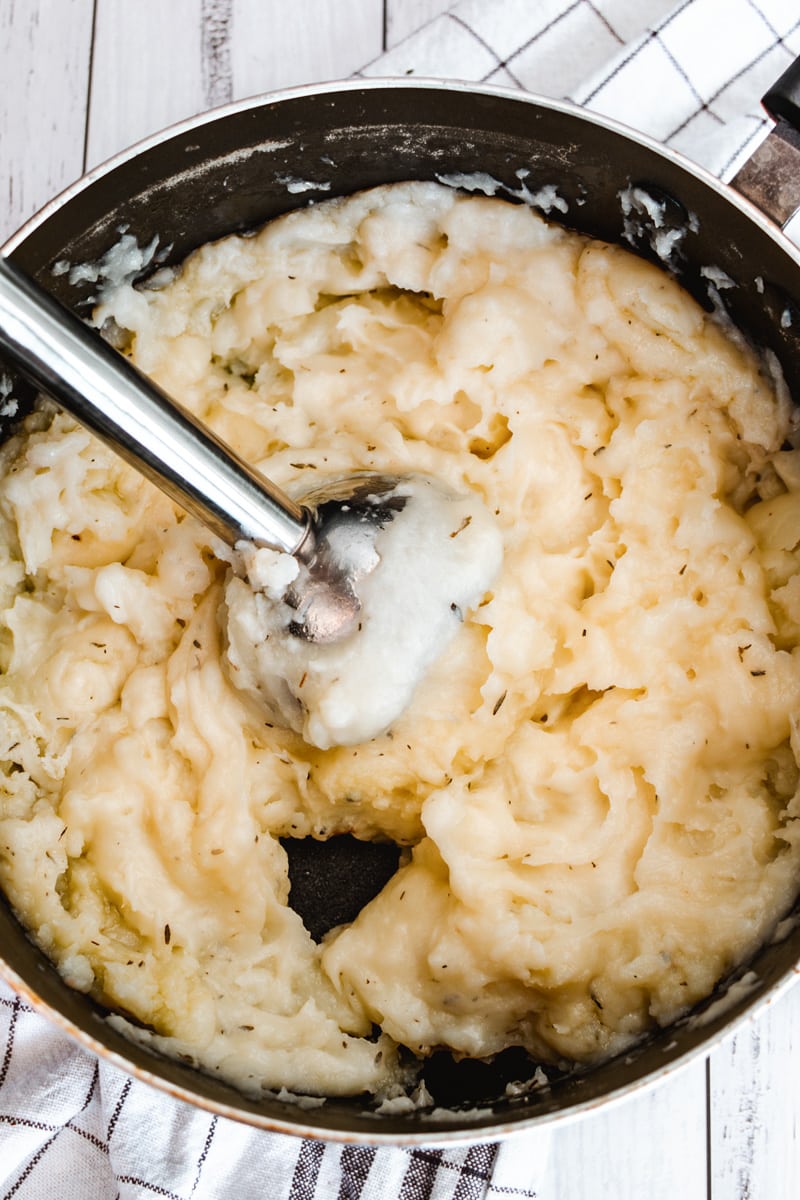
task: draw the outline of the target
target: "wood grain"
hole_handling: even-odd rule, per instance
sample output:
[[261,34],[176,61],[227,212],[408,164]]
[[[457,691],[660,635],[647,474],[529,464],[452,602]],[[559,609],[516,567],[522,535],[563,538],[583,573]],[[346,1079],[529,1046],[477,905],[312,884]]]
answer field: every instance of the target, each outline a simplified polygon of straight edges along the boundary
[[4,240],[41,206],[80,175],[83,169],[85,124],[93,14],[93,0],[39,0],[29,3],[4,1],[0,6],[0,188],[0,241]]
[[235,96],[244,97],[275,89],[347,77],[381,53],[383,42],[383,0],[336,0],[335,4],[322,0],[294,0],[277,10],[275,4],[265,5],[263,0],[234,0],[232,60]]
[[744,1025],[736,1035],[713,1052],[710,1059],[710,1178],[712,1200],[789,1200],[800,1196],[800,1145],[798,1141],[798,1120],[800,1109],[800,991],[796,985],[757,1018]]
[[201,57],[204,99],[207,109],[229,102],[233,97],[233,82],[230,50],[233,33],[233,0],[203,0],[201,12]]
[[706,1175],[707,1141],[705,1062],[701,1060],[670,1075],[657,1084],[613,1105],[554,1129],[543,1200],[708,1200]]
[[87,166],[92,166],[143,137],[205,108],[200,0],[138,0],[134,5],[127,0],[97,0],[87,147]]
[[382,0],[337,0],[335,7],[324,0],[295,0],[277,13],[275,5],[254,0],[140,0],[133,6],[125,0],[98,0],[89,120],[88,159],[92,165],[171,123],[228,101],[283,87],[346,76],[380,53],[383,33]]

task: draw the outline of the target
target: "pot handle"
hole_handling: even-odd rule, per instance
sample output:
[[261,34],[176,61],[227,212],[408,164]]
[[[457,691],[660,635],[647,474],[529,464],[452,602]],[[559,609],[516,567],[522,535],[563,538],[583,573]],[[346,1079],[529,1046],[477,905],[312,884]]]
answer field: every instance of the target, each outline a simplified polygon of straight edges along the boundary
[[785,225],[800,207],[800,58],[797,58],[765,94],[762,100],[763,106],[776,123],[765,139],[730,181],[732,187],[749,199],[770,218],[781,226]]
[[800,56],[789,67],[764,96],[762,102],[765,109],[777,121],[786,120],[796,131],[800,132]]

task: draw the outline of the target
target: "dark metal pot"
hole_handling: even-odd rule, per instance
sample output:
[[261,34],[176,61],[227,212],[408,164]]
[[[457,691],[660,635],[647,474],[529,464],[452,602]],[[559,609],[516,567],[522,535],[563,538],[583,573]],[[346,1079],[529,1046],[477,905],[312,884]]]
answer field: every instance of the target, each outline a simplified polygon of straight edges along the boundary
[[[800,398],[800,253],[769,218],[735,190],[661,147],[615,124],[568,106],[495,89],[405,79],[322,86],[241,103],[170,129],[90,173],[29,222],[4,250],[69,305],[84,311],[91,284],[69,285],[67,274],[53,274],[54,263],[96,261],[116,241],[123,226],[144,246],[156,235],[174,263],[205,241],[254,227],[294,207],[380,183],[474,172],[488,173],[511,191],[554,185],[569,207],[563,221],[581,231],[614,242],[626,242],[651,258],[654,228],[641,213],[634,224],[624,215],[619,192],[636,184],[661,201],[666,225],[684,230],[671,266],[690,291],[709,305],[707,268],[724,271],[732,282],[720,294],[735,323],[778,357],[791,390]],[[68,987],[27,937],[5,903],[0,902],[0,950],[9,982],[84,1043],[125,1069],[185,1100],[268,1129],[366,1142],[441,1142],[499,1136],[516,1128],[586,1111],[664,1075],[717,1039],[738,1018],[775,997],[800,969],[800,921],[781,940],[766,946],[696,1012],[621,1057],[513,1100],[504,1093],[508,1081],[530,1078],[534,1065],[510,1051],[489,1065],[438,1061],[432,1070],[434,1101],[453,1115],[425,1113],[377,1118],[361,1100],[330,1100],[317,1109],[303,1110],[277,1099],[249,1101],[229,1086],[127,1041],[109,1026],[99,1005]],[[739,183],[750,191],[779,182],[775,198],[764,200],[777,220],[785,220],[800,202],[800,138],[791,125],[800,128],[800,70],[795,66],[770,95],[769,102],[781,119],[774,134],[740,174]],[[291,181],[320,184],[299,190]]]

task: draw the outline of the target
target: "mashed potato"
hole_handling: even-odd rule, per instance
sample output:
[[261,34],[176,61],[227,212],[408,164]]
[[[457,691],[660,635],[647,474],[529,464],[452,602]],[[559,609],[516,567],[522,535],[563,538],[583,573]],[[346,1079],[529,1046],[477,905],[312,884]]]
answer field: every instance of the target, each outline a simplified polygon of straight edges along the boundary
[[[482,1056],[519,1044],[544,1061],[595,1061],[684,1012],[765,938],[793,900],[800,878],[798,763],[800,756],[800,453],[789,403],[752,356],[659,270],[623,251],[549,225],[527,207],[414,182],[312,207],[277,220],[257,235],[205,246],[163,290],[120,289],[96,314],[130,331],[136,363],[286,488],[358,469],[421,473],[482,499],[503,534],[503,569],[388,732],[356,747],[316,748],[268,721],[256,698],[236,686],[221,630],[230,573],[223,547],[65,416],[39,414],[6,450],[0,487],[2,613],[0,879],[17,912],[68,980],[143,1026],[135,1034],[256,1094],[262,1089],[391,1095],[403,1072],[398,1047]],[[405,864],[355,921],[315,944],[292,908],[282,835],[325,837],[343,830],[408,846]]]

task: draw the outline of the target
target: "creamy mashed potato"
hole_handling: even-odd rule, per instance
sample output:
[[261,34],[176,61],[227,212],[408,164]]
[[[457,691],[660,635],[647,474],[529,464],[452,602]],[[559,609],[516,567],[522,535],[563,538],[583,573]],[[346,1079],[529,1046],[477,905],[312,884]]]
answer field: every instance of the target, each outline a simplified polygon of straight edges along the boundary
[[[798,775],[800,690],[800,454],[788,400],[751,355],[660,271],[627,253],[549,225],[527,207],[415,182],[312,207],[279,219],[257,235],[205,246],[163,290],[119,289],[96,314],[130,331],[136,363],[286,488],[357,469],[425,474],[482,499],[504,536],[503,569],[388,732],[362,745],[321,750],[268,721],[256,698],[236,687],[221,630],[231,577],[224,549],[64,415],[40,415],[2,452],[2,614],[0,879],[16,910],[68,980],[146,1026],[135,1034],[245,1088],[391,1095],[401,1076],[397,1046],[425,1055],[434,1046],[480,1057],[519,1044],[546,1061],[598,1059],[688,1009],[763,940],[791,903],[800,879]],[[315,945],[291,907],[283,835],[325,837],[340,831],[407,844],[407,862],[355,922]]]

